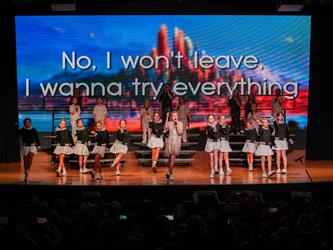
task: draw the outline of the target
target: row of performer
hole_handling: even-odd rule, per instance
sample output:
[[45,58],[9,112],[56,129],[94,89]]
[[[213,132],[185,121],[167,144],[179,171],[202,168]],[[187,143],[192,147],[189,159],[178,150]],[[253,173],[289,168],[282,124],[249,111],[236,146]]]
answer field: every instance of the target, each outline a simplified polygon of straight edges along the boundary
[[[105,153],[109,150],[115,157],[110,167],[116,169],[116,175],[120,175],[120,165],[121,161],[127,153],[128,149],[128,135],[125,118],[120,120],[115,140],[110,149],[109,133],[104,127],[102,121],[97,121],[95,125],[95,129],[91,131],[85,127],[82,119],[76,120],[76,130],[71,132],[67,128],[67,122],[63,118],[56,129],[56,135],[57,145],[53,153],[57,155],[59,159],[59,163],[56,173],[58,177],[67,175],[64,161],[65,155],[77,154],[79,158],[80,174],[89,173],[93,178],[98,180],[103,179],[101,164],[101,158],[104,158]],[[250,121],[246,122],[246,127],[244,131],[246,141],[242,151],[246,153],[249,167],[249,171],[253,171],[253,160],[254,154],[261,157],[262,173],[264,177],[268,177],[274,174],[287,173],[287,159],[286,152],[288,149],[288,143],[294,143],[289,136],[288,128],[284,121],[282,113],[279,113],[274,123],[274,127],[269,126],[268,120],[264,118],[259,121],[259,128],[254,127]],[[152,171],[157,172],[157,162],[160,154],[160,150],[165,147],[165,154],[168,158],[168,171],[165,178],[169,181],[173,180],[173,168],[175,164],[176,157],[180,154],[181,148],[182,136],[185,129],[183,122],[179,120],[178,111],[168,112],[165,123],[161,118],[159,113],[155,112],[152,119],[149,123],[149,127],[151,131],[151,135],[146,145],[152,150]],[[210,157],[210,178],[214,178],[217,175],[224,175],[223,166],[223,160],[225,163],[227,176],[232,174],[229,162],[229,154],[232,150],[229,144],[229,136],[231,128],[223,115],[218,119],[213,115],[208,115],[207,120],[206,135],[207,139],[205,149],[208,153]],[[31,167],[33,158],[37,154],[37,150],[40,145],[37,130],[32,127],[31,119],[27,118],[24,121],[24,126],[18,132],[21,142],[21,153],[24,163],[24,170],[25,180],[27,180]],[[277,151],[277,170],[272,170],[272,157],[273,153],[272,148]],[[94,155],[94,169],[87,169],[87,160],[90,153]],[[88,146],[91,142],[91,134],[93,137],[93,149],[91,153],[89,151]],[[268,164],[268,172],[265,171],[266,157]],[[283,169],[280,168],[281,156],[283,160]],[[75,144],[73,138],[73,133],[75,137]]]
[[[261,162],[262,176],[265,178],[269,177],[275,174],[287,174],[287,157],[288,143],[292,144],[294,143],[289,134],[289,130],[282,113],[278,113],[273,123],[273,127],[270,126],[267,118],[263,118],[257,121],[259,125],[257,128],[250,120],[246,121],[246,127],[244,131],[246,141],[245,142],[242,151],[247,154],[248,171],[253,171],[253,167],[254,155],[261,157]],[[231,170],[229,160],[229,154],[232,150],[229,143],[230,126],[226,123],[224,115],[220,116],[217,122],[214,115],[208,115],[207,120],[207,126],[206,130],[207,140],[205,148],[205,151],[209,153],[210,159],[210,170],[211,168],[210,178],[214,178],[216,174],[224,175],[223,166],[223,161],[225,162],[227,175],[231,174]],[[277,151],[276,152],[277,171],[272,169],[272,162],[273,150]],[[281,157],[283,161],[283,167],[281,170]],[[268,171],[266,171],[266,159],[267,161],[267,165]]]
[[[77,154],[79,158],[80,173],[90,173],[93,179],[103,179],[101,164],[101,158],[103,158],[107,150],[116,156],[110,167],[116,169],[116,175],[120,175],[120,165],[121,161],[128,151],[128,133],[126,128],[127,124],[125,119],[119,120],[119,127],[116,134],[116,139],[110,148],[109,133],[103,126],[103,122],[99,121],[95,122],[95,130],[91,131],[85,127],[82,119],[78,119],[76,128],[74,132],[69,131],[67,127],[67,123],[65,119],[61,119],[55,133],[57,144],[53,152],[59,159],[59,164],[56,173],[58,177],[67,175],[64,160],[66,155]],[[164,124],[157,111],[153,116],[153,121],[149,123],[152,131],[152,135],[149,140],[147,146],[152,149],[152,156],[153,162],[152,171],[156,172],[156,164],[161,150],[165,145],[165,153],[169,158],[169,170],[166,176],[169,181],[173,179],[172,172],[176,157],[180,153],[181,147],[181,137],[183,133],[183,123],[179,121],[177,112],[172,112],[167,115],[167,120]],[[23,157],[25,181],[27,180],[32,164],[33,157],[37,155],[37,151],[40,146],[40,143],[37,130],[32,127],[32,122],[30,118],[25,118],[23,122],[24,126],[17,131],[21,142],[21,156]],[[94,155],[94,169],[87,169],[87,160],[90,153],[88,147],[90,143],[90,135],[93,135],[93,149],[91,153]],[[168,132],[168,137],[164,144],[164,135]],[[75,136],[75,144],[73,138],[73,133]]]
[[[185,128],[186,125],[191,122],[192,117],[186,98],[183,96],[178,96],[178,102],[175,108],[173,105],[173,101],[176,97],[172,92],[169,85],[165,85],[161,94],[158,98],[160,105],[159,113],[160,111],[163,122],[165,124],[167,114],[173,110],[178,110],[178,118],[184,125],[182,137],[183,142],[187,142],[187,132]],[[242,104],[241,98],[238,90],[236,88],[228,99],[228,106],[230,110],[231,123],[230,124],[232,133],[239,133],[241,129],[240,123],[241,123],[240,117]],[[142,106],[139,111],[141,126],[143,133],[142,142],[146,144],[151,135],[151,131],[149,124],[153,119],[154,109],[151,107],[149,99],[145,99]],[[81,108],[82,102],[78,92],[76,96],[71,97],[71,103],[69,107],[69,111],[72,130],[73,139],[75,139],[75,133],[77,126],[77,120],[81,118]],[[244,109],[244,121],[250,120],[254,126],[258,125],[256,121],[261,115],[257,112],[258,104],[256,100],[256,96],[253,94],[249,94]],[[108,111],[106,106],[102,97],[97,97],[95,106],[94,106],[92,114],[95,122],[99,121],[104,124],[108,116]],[[271,102],[272,116],[276,119],[277,114],[283,112],[283,97],[280,89],[275,89],[275,95]]]

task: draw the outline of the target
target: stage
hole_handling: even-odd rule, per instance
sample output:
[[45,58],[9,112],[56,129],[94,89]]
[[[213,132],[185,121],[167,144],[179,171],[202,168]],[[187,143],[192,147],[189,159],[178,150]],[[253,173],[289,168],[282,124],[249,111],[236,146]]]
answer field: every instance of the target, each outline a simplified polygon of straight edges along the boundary
[[[239,166],[232,166],[232,175],[221,177],[217,174],[214,180],[209,178],[209,173],[208,161],[206,153],[201,151],[196,152],[193,163],[189,166],[176,166],[174,170],[174,181],[170,182],[166,182],[165,177],[167,170],[166,166],[158,167],[158,173],[153,173],[149,167],[140,167],[133,152],[129,152],[126,158],[126,162],[121,170],[121,176],[115,176],[115,170],[107,167],[103,167],[103,173],[104,179],[101,181],[92,180],[89,174],[79,174],[79,170],[67,164],[68,177],[56,177],[55,169],[57,165],[51,165],[51,155],[41,151],[35,159],[27,182],[23,182],[23,167],[22,163],[0,164],[0,184],[12,185],[16,184],[29,185],[102,185],[135,186],[150,185],[154,186],[173,185],[215,185],[270,184],[286,184],[307,183],[326,182],[333,181],[333,162],[329,161],[306,161],[304,166],[300,161],[295,162],[300,153],[296,150],[288,154],[289,163],[288,174],[275,175],[269,178],[263,178],[259,166],[255,167],[254,172],[249,172],[245,167]],[[273,164],[273,170],[277,166]]]

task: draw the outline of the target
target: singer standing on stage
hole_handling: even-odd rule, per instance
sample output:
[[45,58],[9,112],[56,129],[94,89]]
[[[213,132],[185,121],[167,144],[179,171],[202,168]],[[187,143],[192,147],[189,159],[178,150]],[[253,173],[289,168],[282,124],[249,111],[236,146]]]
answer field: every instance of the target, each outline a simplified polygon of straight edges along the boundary
[[179,97],[179,103],[178,110],[179,120],[182,121],[183,125],[183,133],[182,138],[183,142],[187,142],[188,138],[187,137],[187,132],[186,128],[188,121],[191,121],[191,116],[190,111],[188,107],[187,101],[184,96],[180,96],[182,97]]
[[97,103],[95,106],[93,110],[94,119],[95,123],[100,122],[101,122],[103,127],[105,127],[106,117],[107,119],[108,114],[106,106],[104,104],[104,99],[101,97],[99,97],[96,99]]
[[70,116],[71,125],[72,129],[72,137],[74,142],[76,142],[76,134],[77,124],[77,120],[80,119],[81,111],[80,107],[78,103],[78,98],[76,97],[72,97],[71,100],[71,104],[69,108]]
[[167,120],[165,124],[165,130],[170,132],[167,140],[166,142],[165,155],[170,158],[169,159],[168,164],[168,168],[169,172],[166,175],[167,180],[172,181],[173,179],[173,168],[175,163],[176,157],[180,154],[181,146],[181,142],[183,130],[183,125],[181,121],[179,121],[179,119],[177,111],[173,111],[171,114],[171,118],[169,122],[168,120],[169,116],[169,113],[167,113]]
[[160,101],[160,106],[162,114],[162,119],[164,124],[168,119],[167,118],[167,114],[171,112],[172,108],[172,104],[173,94],[171,90],[171,88],[169,84],[165,84],[161,93],[158,97],[159,103]]
[[142,143],[146,144],[149,140],[151,136],[151,130],[149,126],[149,124],[152,120],[154,113],[150,105],[149,99],[145,99],[143,105],[143,106],[140,111],[141,122],[141,126],[143,131],[143,138]]

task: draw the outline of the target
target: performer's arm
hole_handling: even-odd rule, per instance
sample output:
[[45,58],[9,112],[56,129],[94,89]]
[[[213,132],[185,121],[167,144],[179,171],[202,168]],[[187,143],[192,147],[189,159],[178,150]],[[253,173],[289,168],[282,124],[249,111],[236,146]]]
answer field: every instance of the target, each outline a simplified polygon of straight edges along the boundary
[[76,108],[77,106],[79,117],[81,114],[81,109],[79,105],[76,105]]
[[178,121],[177,121],[175,125],[175,126],[177,130],[178,135],[182,135],[183,133],[183,126],[182,122]]
[[67,135],[69,138],[71,145],[74,145],[74,142],[71,134],[69,130],[67,128]]
[[38,133],[36,129],[34,127],[33,130],[36,142],[37,146],[40,146],[41,145],[40,142]]
[[97,113],[96,109],[96,105],[93,110],[93,113],[94,121],[97,122],[97,114],[95,113]]
[[73,104],[69,106],[69,109],[70,115],[74,115],[75,113],[75,104],[74,106]]
[[123,144],[126,145],[128,141],[128,134],[126,129],[124,132],[124,135]]
[[108,149],[110,141],[109,138],[109,133],[106,129],[106,146]]
[[288,125],[286,125],[286,132],[287,140],[288,140],[290,144],[294,144],[294,142],[292,138],[290,136]]
[[270,141],[272,145],[276,145],[275,144],[274,129],[271,127],[269,127],[269,129],[271,133],[270,137]]
[[108,112],[106,107],[104,104],[104,118],[105,122],[108,116]]
[[231,126],[230,128],[229,124],[227,124],[225,130],[227,135],[229,135],[231,130]]
[[259,126],[258,133],[257,133],[259,137],[262,136],[263,132],[263,126],[260,124]]
[[169,114],[171,113],[167,112],[166,117],[166,119],[164,127],[165,130],[168,130],[168,126]]

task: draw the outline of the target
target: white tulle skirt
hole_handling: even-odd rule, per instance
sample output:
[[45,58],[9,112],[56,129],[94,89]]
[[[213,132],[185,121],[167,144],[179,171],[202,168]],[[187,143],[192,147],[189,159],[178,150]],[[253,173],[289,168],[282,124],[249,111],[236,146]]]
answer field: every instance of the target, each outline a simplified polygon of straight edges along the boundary
[[57,155],[66,154],[64,155],[69,155],[73,154],[73,150],[71,146],[63,146],[57,145],[53,153]]
[[259,144],[259,145],[255,153],[255,155],[260,156],[268,156],[273,155],[273,152],[270,146],[268,145],[263,144]]
[[154,135],[151,135],[150,139],[148,140],[147,147],[152,148],[163,148],[164,146],[163,138],[158,138]]
[[76,144],[73,151],[74,154],[81,156],[83,155],[84,156],[89,156],[90,154],[90,153],[86,144],[78,143],[76,143]]
[[110,147],[110,152],[114,154],[118,154],[121,153],[126,154],[128,150],[128,146],[121,143],[117,141],[112,145],[111,149]]
[[222,152],[231,152],[232,150],[231,148],[228,140],[221,140],[219,143],[219,151]]
[[255,153],[257,148],[256,143],[248,141],[246,141],[243,147],[242,152],[249,153]]
[[288,144],[286,140],[283,140],[275,139],[275,142],[274,140],[276,147],[274,147],[274,150],[287,150],[289,149]]
[[213,141],[207,140],[205,148],[205,151],[209,153],[213,152],[215,150],[219,150],[220,146],[220,142],[219,141],[215,142]]
[[95,145],[91,153],[94,154],[98,154],[102,157],[100,158],[104,158],[106,149],[105,150],[105,146],[103,146]]
[[36,157],[37,153],[37,147],[35,146],[21,146],[20,151],[20,155],[22,156],[26,156],[30,153],[33,153]]

